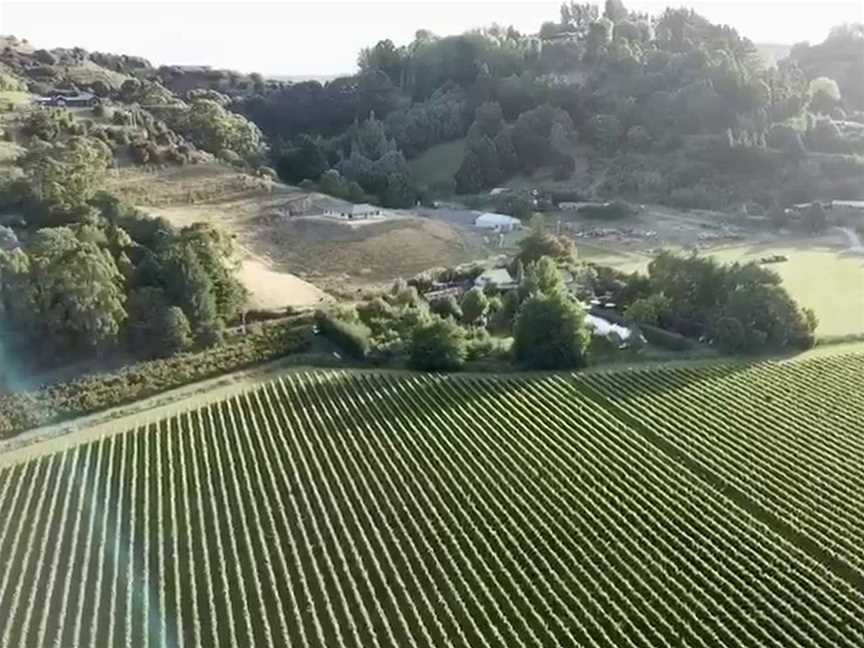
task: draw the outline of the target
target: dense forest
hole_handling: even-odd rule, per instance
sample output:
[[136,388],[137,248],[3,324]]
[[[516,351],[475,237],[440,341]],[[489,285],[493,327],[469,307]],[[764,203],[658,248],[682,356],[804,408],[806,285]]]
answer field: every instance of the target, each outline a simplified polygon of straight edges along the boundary
[[[358,74],[327,83],[307,82],[238,95],[233,106],[256,123],[271,141],[275,168],[286,182],[322,181],[326,191],[358,200],[365,192],[386,205],[405,206],[416,200],[456,192],[468,194],[495,186],[513,175],[548,168],[556,180],[602,196],[624,196],[684,206],[724,208],[737,201],[754,201],[766,207],[818,198],[860,198],[864,147],[864,26],[840,25],[819,45],[798,44],[776,67],[766,67],[753,44],[730,27],[714,25],[690,9],[669,9],[655,17],[628,11],[620,0],[608,0],[603,10],[592,4],[565,3],[558,21],[543,23],[535,36],[496,26],[442,38],[421,29],[410,44],[399,47],[387,39],[360,52]],[[437,144],[465,137],[467,152],[453,180],[427,187],[409,178],[405,162]],[[588,178],[572,178],[577,158],[586,157],[592,171]]]

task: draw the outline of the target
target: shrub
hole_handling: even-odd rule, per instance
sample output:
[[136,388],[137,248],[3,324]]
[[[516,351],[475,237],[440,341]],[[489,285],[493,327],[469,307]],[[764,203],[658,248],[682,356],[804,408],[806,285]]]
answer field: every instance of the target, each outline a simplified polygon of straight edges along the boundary
[[631,321],[640,324],[647,324],[653,326],[657,326],[666,312],[670,309],[670,304],[669,300],[661,294],[656,294],[648,297],[635,299],[625,310],[625,317]]
[[626,203],[621,201],[614,201],[614,202],[598,205],[587,205],[579,208],[578,212],[582,217],[607,220],[612,220],[624,218],[634,215],[637,211]]
[[727,353],[739,353],[747,350],[748,342],[748,338],[744,326],[738,318],[732,317],[720,317],[715,324],[714,339],[721,350]]
[[327,313],[320,311],[314,316],[320,332],[349,356],[358,359],[365,358],[369,351],[371,332],[368,327],[360,322],[347,322],[333,317]]
[[40,108],[31,112],[24,121],[21,129],[24,134],[31,137],[37,137],[47,141],[51,141],[55,139],[63,133],[69,131],[72,126],[72,119],[70,114],[66,110],[48,109]]
[[482,288],[478,287],[474,287],[466,293],[462,300],[461,306],[461,310],[463,314],[462,318],[465,324],[473,325],[478,324],[488,311],[489,303],[487,298]]
[[486,359],[492,357],[505,357],[508,350],[508,345],[507,340],[494,337],[489,333],[487,329],[478,327],[468,332],[466,348],[468,361],[474,361]]
[[463,312],[456,299],[452,295],[447,297],[436,300],[430,303],[430,311],[443,318],[450,317],[457,321],[461,320],[463,316]]
[[184,353],[168,358],[143,362],[126,367],[116,372],[87,376],[69,382],[52,385],[27,393],[13,393],[0,396],[0,436],[11,436],[36,426],[62,421],[138,400],[193,382],[239,370],[301,350],[309,343],[309,318],[297,318],[262,328],[261,334],[238,336],[222,346],[198,353]]
[[429,371],[454,371],[460,369],[464,364],[467,357],[467,349],[463,329],[451,319],[443,319],[433,315],[428,321],[419,325],[414,329],[410,345],[410,364],[414,369]]
[[585,367],[586,359],[585,355],[591,336],[585,324],[584,314],[579,306],[559,292],[549,295],[537,293],[528,298],[522,305],[517,315],[514,327],[513,357],[516,362],[524,367],[532,369],[569,369]]
[[693,345],[692,341],[680,334],[657,327],[645,324],[641,324],[640,329],[646,341],[656,346],[673,351],[683,351],[691,349]]

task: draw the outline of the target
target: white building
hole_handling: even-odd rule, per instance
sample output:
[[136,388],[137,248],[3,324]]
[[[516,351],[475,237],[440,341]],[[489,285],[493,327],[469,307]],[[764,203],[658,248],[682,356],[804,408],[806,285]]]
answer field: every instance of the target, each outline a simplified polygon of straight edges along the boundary
[[336,218],[343,220],[365,220],[373,218],[379,218],[383,216],[381,209],[375,206],[367,204],[347,204],[343,206],[336,206],[328,207],[324,212],[325,216]]
[[521,221],[514,217],[502,214],[488,212],[482,214],[475,219],[474,224],[477,228],[488,229],[503,232],[509,232],[521,227]]
[[516,287],[516,282],[506,268],[496,268],[485,271],[474,280],[475,286],[483,288],[495,288],[501,290],[510,289]]

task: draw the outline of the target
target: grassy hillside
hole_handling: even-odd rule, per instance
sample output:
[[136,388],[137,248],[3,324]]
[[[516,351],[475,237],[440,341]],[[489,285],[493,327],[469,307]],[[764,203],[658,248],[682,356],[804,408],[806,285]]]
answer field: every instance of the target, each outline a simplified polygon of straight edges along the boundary
[[409,161],[409,168],[413,179],[418,185],[430,186],[438,182],[445,182],[451,180],[461,164],[465,151],[465,138],[433,146],[417,157]]
[[[337,372],[292,374],[259,388],[151,425],[12,465],[0,472],[0,541],[5,557],[0,582],[4,643],[25,648],[48,645],[371,646],[727,646],[804,645],[856,648],[864,635],[863,538],[855,516],[864,504],[860,491],[845,486],[862,480],[857,430],[848,424],[864,418],[864,384],[850,384],[846,376],[864,371],[864,356],[837,356],[787,365],[730,365],[701,370],[662,370],[592,375],[501,379]],[[803,420],[813,434],[797,434]]]

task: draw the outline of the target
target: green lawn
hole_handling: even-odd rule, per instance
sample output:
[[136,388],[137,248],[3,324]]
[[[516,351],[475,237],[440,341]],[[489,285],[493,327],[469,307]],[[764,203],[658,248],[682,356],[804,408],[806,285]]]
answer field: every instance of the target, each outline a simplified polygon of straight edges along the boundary
[[421,185],[429,186],[437,182],[442,182],[452,179],[462,162],[465,152],[465,138],[437,145],[428,149],[418,156],[408,162],[410,171],[415,182]]
[[21,91],[0,91],[0,113],[9,105],[16,106],[28,102],[30,98],[30,93]]
[[818,336],[837,336],[857,334],[864,334],[864,256],[850,254],[834,248],[805,245],[784,246],[741,246],[719,250],[713,255],[721,261],[753,260],[771,254],[781,254],[787,256],[790,261],[767,266],[778,273],[789,291],[802,305],[813,309],[819,317]]

